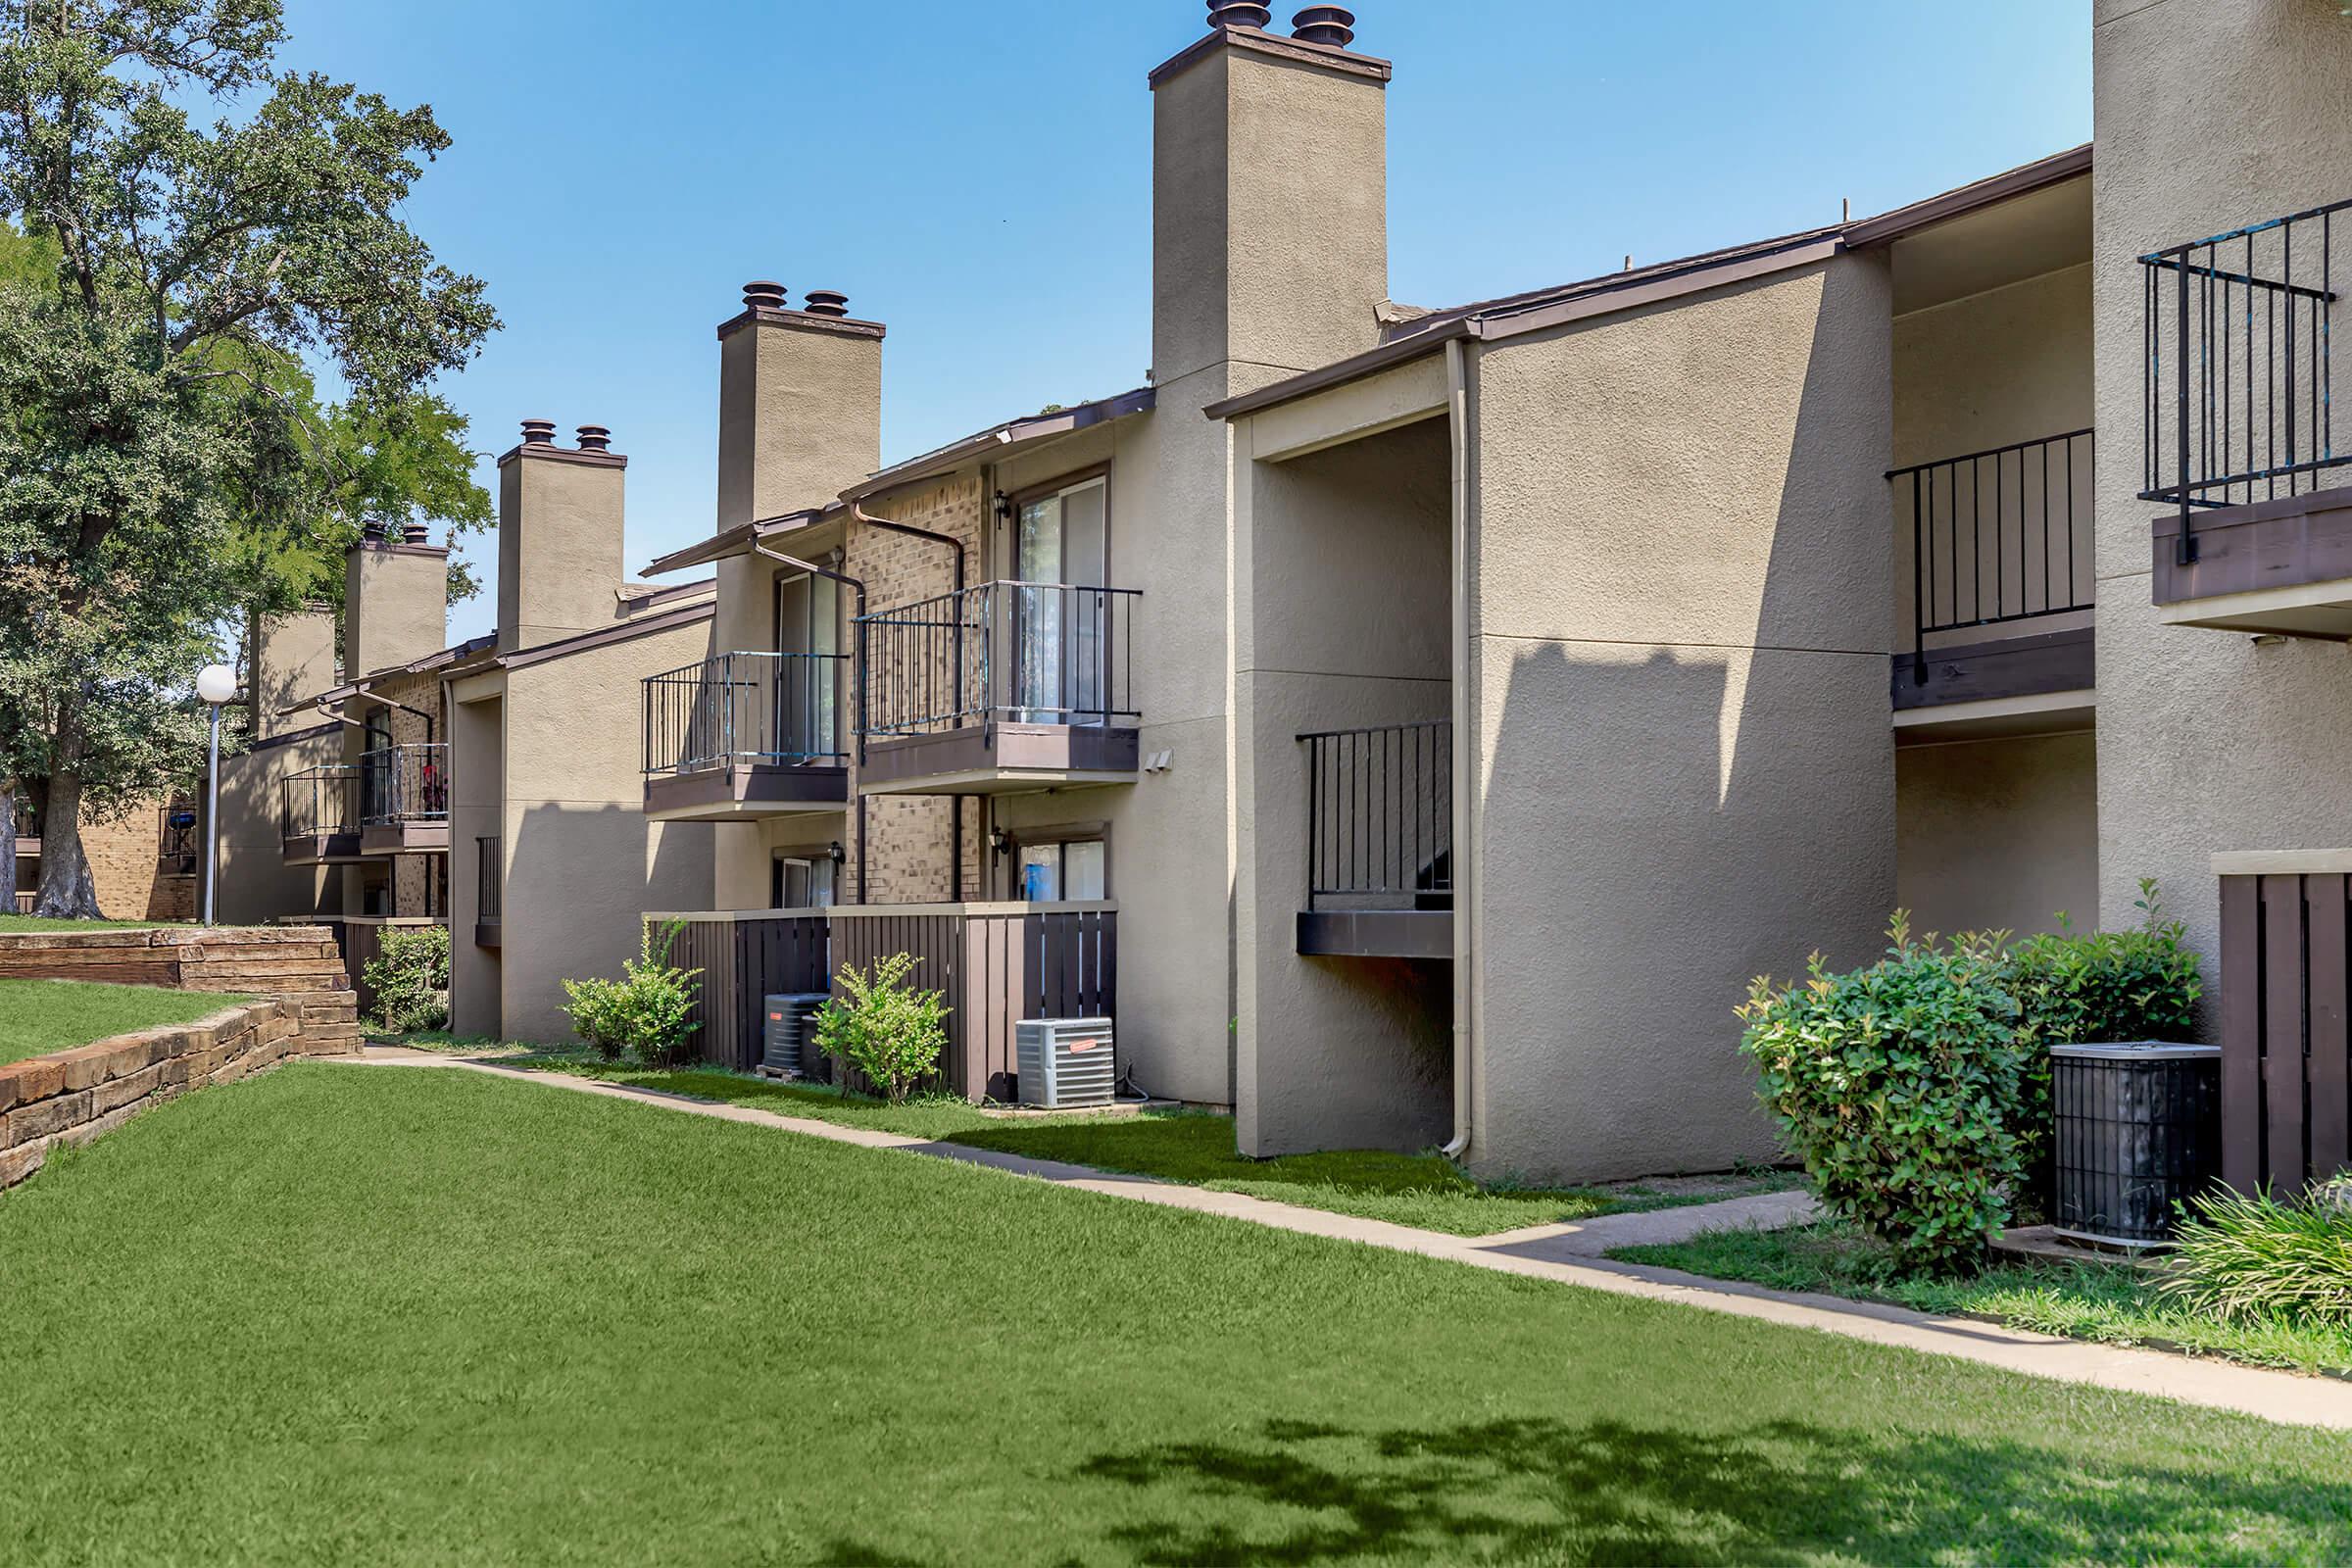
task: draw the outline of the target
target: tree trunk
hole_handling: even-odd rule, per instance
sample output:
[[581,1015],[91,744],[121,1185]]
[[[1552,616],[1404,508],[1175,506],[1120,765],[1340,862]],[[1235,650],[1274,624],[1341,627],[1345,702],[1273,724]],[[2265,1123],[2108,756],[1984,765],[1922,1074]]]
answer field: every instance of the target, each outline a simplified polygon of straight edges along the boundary
[[101,915],[77,825],[83,784],[73,765],[63,766],[50,779],[43,824],[40,888],[31,913],[50,918],[100,919]]
[[0,916],[15,914],[18,890],[17,855],[18,847],[16,783],[14,779],[0,780]]

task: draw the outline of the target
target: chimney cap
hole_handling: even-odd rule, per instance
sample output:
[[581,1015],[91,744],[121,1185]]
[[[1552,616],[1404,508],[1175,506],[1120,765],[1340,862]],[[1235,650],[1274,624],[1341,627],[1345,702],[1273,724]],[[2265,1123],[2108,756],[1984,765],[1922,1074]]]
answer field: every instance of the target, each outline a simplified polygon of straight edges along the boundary
[[612,434],[608,427],[590,424],[577,427],[576,433],[580,450],[592,452],[605,452],[609,450]]
[[837,318],[846,318],[849,295],[840,291],[813,289],[807,292],[805,308],[806,314]]
[[743,303],[748,310],[770,309],[780,310],[786,308],[786,289],[781,283],[767,280],[754,280],[743,285]]
[[1355,15],[1346,7],[1335,5],[1311,5],[1298,12],[1294,19],[1294,37],[1300,41],[1346,48],[1353,42]]
[[1267,6],[1240,0],[1212,0],[1209,10],[1208,24],[1212,28],[1245,27],[1263,29],[1272,24],[1272,12]]
[[522,442],[527,445],[537,445],[554,444],[556,425],[551,419],[527,418],[521,421]]

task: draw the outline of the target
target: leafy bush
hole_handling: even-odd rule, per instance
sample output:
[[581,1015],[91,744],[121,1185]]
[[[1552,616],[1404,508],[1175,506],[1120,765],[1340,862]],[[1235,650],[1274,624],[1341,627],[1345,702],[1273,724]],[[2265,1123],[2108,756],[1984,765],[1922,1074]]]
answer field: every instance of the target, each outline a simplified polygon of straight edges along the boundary
[[2312,1321],[2352,1324],[2352,1195],[2340,1181],[2315,1191],[2299,1200],[2221,1192],[2192,1200],[2177,1232],[2178,1247],[2163,1288],[2223,1319],[2245,1320],[2276,1314]]
[[647,1065],[665,1065],[676,1059],[700,1025],[690,1015],[699,997],[701,969],[682,969],[667,963],[669,951],[684,921],[663,928],[658,952],[652,928],[643,932],[639,958],[624,960],[622,979],[564,980],[569,1003],[564,1009],[579,1035],[609,1061],[633,1049]]
[[[934,1071],[948,1039],[943,1022],[948,1010],[939,992],[915,990],[906,983],[920,960],[902,953],[877,959],[868,973],[846,963],[837,979],[846,996],[829,1001],[815,1017],[815,1043],[827,1056],[861,1073],[894,1103],[903,1103],[914,1086]],[[840,1074],[846,1094],[849,1074]]]
[[450,932],[444,925],[416,927],[384,926],[378,956],[366,962],[362,977],[373,996],[377,1020],[387,1032],[404,1034],[444,1029],[448,1025],[451,959]]
[[1759,1097],[1778,1119],[1788,1151],[1804,1163],[1826,1207],[1885,1240],[1902,1267],[1945,1273],[1981,1259],[1986,1236],[2007,1222],[2009,1201],[2024,1172],[2019,1127],[2033,1042],[2006,983],[1998,939],[1962,936],[1945,945],[1912,942],[1906,914],[1896,914],[1888,956],[1867,969],[1833,975],[1816,954],[1805,980],[1781,992],[1759,978],[1740,1013],[1746,1026],[1741,1049],[1760,1067]]
[[2037,1043],[2029,1060],[2025,1110],[2021,1124],[2033,1205],[2046,1211],[2049,1205],[2050,1156],[2054,1129],[2049,1046],[2193,1039],[2194,1009],[2202,992],[2197,956],[2184,946],[2184,926],[2165,916],[2154,880],[2142,879],[2136,906],[2143,916],[2140,928],[2118,932],[2074,933],[2071,929],[2029,938],[2008,953],[2008,983]]

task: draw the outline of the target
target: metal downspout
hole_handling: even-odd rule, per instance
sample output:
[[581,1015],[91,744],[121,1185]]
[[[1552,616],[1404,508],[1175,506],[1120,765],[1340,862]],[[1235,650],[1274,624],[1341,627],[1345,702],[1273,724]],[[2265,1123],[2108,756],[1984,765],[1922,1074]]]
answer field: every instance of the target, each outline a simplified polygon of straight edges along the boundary
[[1467,344],[1457,338],[1446,344],[1451,474],[1450,650],[1453,876],[1454,886],[1452,1020],[1454,1137],[1442,1151],[1449,1159],[1462,1159],[1471,1148],[1473,1137],[1472,1092],[1476,983],[1476,848],[1474,752],[1470,715],[1478,710],[1471,690],[1469,548],[1471,488]]
[[[864,750],[865,712],[865,631],[863,621],[867,606],[867,590],[862,580],[770,549],[755,536],[751,546],[753,553],[777,563],[848,586],[855,595],[854,624],[858,627],[858,648],[856,656],[858,704],[857,728],[858,739],[857,761],[862,765]],[[867,804],[861,788],[856,798],[856,823],[858,890],[858,905],[868,903]]]

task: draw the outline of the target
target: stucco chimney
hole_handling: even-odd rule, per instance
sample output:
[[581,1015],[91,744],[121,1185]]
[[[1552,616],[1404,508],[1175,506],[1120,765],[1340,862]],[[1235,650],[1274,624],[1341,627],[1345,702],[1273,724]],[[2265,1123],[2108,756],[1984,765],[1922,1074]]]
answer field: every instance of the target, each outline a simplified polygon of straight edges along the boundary
[[609,450],[610,431],[599,425],[581,426],[579,448],[557,446],[547,421],[525,421],[523,441],[500,459],[498,649],[506,654],[612,625],[617,614],[615,592],[623,582],[625,457]]
[[1376,346],[1375,313],[1388,297],[1386,94],[1391,65],[1338,44],[1353,16],[1340,7],[1311,7],[1299,14],[1299,36],[1282,37],[1262,31],[1267,8],[1221,6],[1211,15],[1212,30],[1150,74],[1154,97],[1154,378],[1165,410],[1170,387],[1220,367],[1315,368]]
[[316,715],[300,712],[283,716],[281,710],[330,690],[337,684],[336,620],[331,608],[315,607],[292,613],[263,617],[250,631],[250,689],[254,735],[263,739],[321,722]]
[[745,285],[743,311],[719,326],[721,367],[717,516],[719,530],[824,505],[880,466],[882,324],[849,317],[847,296],[833,290],[811,290],[804,310],[789,309],[782,284],[760,281]]
[[417,660],[440,650],[446,643],[449,548],[396,542],[373,530],[347,551],[343,652],[345,671],[355,677]]

